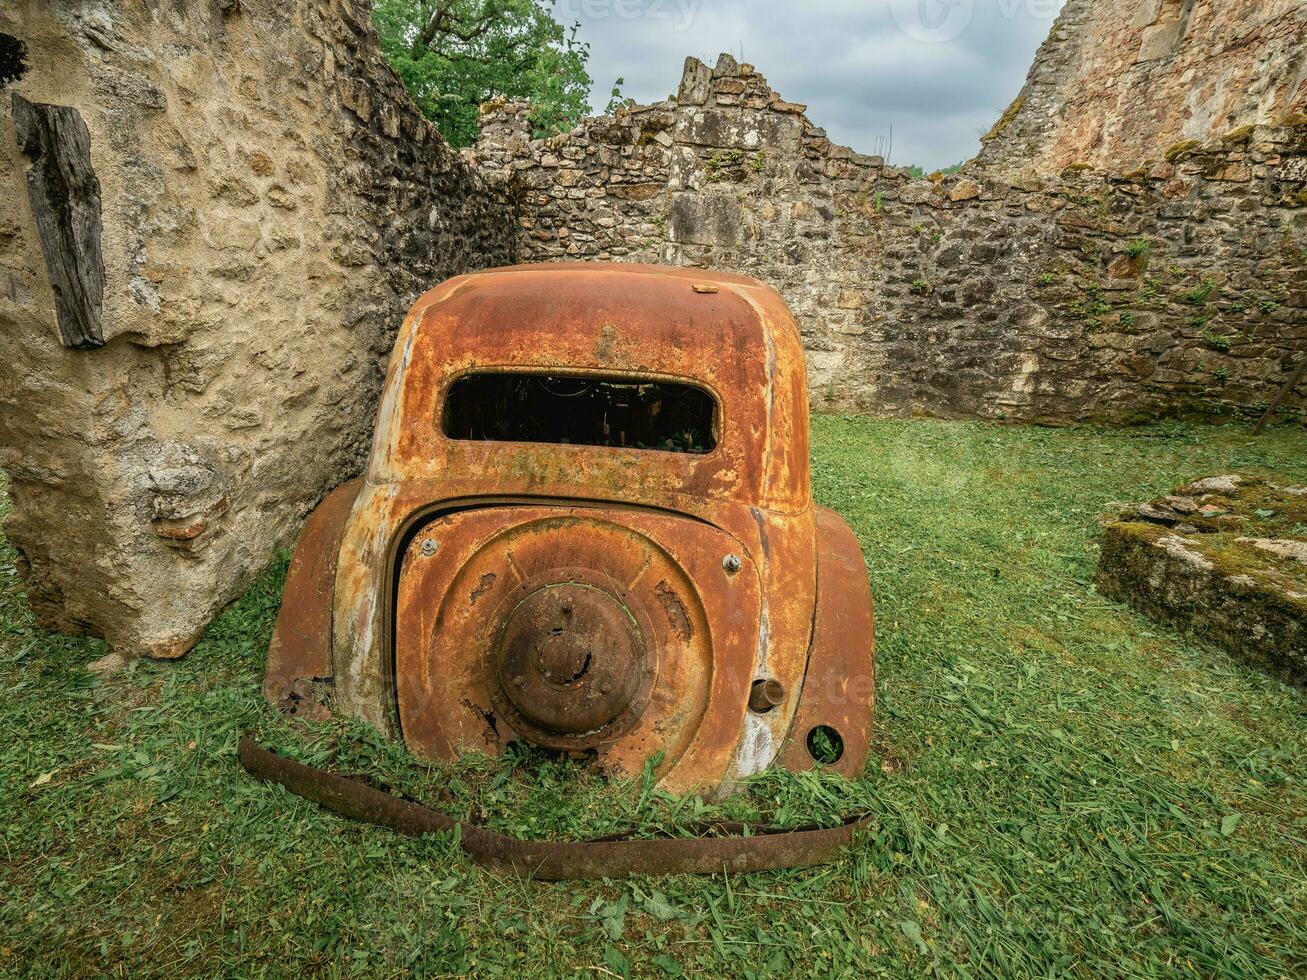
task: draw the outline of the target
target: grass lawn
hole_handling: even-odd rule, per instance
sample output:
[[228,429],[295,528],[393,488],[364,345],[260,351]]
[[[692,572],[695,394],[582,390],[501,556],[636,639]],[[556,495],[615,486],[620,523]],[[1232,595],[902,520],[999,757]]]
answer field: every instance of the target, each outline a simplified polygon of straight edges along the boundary
[[1243,428],[1151,427],[1112,432],[822,418],[815,421],[814,482],[819,498],[844,513],[861,538],[878,603],[880,692],[876,754],[860,782],[766,774],[724,810],[796,823],[868,812],[877,822],[846,862],[829,868],[746,876],[549,885],[493,877],[468,864],[446,839],[411,840],[336,818],[241,773],[235,758],[236,736],[247,727],[296,757],[345,770],[366,769],[426,800],[504,831],[545,838],[684,823],[721,809],[651,793],[639,778],[614,788],[578,766],[530,754],[430,770],[356,726],[291,727],[269,713],[258,694],[264,653],[279,600],[281,568],[220,617],[194,652],[178,664],[142,664],[103,680],[83,669],[103,645],[44,633],[31,625],[7,545],[0,543],[0,964],[4,973],[485,975],[1085,975],[1307,975],[1307,796],[1302,783],[1307,721],[1303,697],[1184,634],[1152,623],[1094,593],[1095,518],[1109,501],[1148,498],[1178,483],[1235,469],[1263,469],[1307,481],[1307,432],[1282,428],[1254,441]]

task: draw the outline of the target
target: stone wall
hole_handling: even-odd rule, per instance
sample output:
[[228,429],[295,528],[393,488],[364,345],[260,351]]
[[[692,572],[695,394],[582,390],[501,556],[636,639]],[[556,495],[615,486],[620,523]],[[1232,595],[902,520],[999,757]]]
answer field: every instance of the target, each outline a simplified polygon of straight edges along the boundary
[[[228,0],[161,4],[135,0],[21,0],[0,7],[0,32],[26,43],[26,71],[0,91],[0,376],[0,461],[15,505],[6,532],[22,553],[31,603],[48,624],[104,636],[121,651],[171,657],[187,650],[213,612],[234,597],[296,533],[302,518],[323,493],[358,471],[366,452],[380,383],[395,331],[415,295],[454,273],[512,261],[511,211],[416,112],[380,53],[363,0]],[[99,241],[104,279],[95,338],[79,349],[63,346],[56,308],[69,294],[44,258],[28,187],[50,159],[18,139],[14,106],[62,106],[65,130],[84,122],[94,177],[84,183],[103,230],[88,218],[76,234]]]
[[1057,23],[1036,58],[1024,90],[987,137],[979,162],[1006,170],[1054,173],[1073,163],[1124,172],[1164,158],[1169,149],[1189,141],[1210,142],[1248,125],[1270,125],[1307,110],[1307,4],[1296,0],[1067,0]]
[[548,140],[531,140],[524,105],[486,106],[481,141],[467,156],[519,202],[523,253],[535,259],[612,259],[713,267],[754,275],[779,288],[799,316],[808,353],[813,407],[905,416],[920,414],[1061,423],[1092,419],[1124,421],[1177,412],[1253,411],[1272,397],[1307,340],[1307,127],[1250,128],[1222,143],[1189,146],[1146,169],[1113,176],[1077,167],[1055,177],[1004,177],[974,164],[960,175],[923,180],[830,142],[798,105],[783,100],[753,68],[724,55],[713,70],[690,58],[678,96],[656,105],[630,107]]
[[[102,635],[124,653],[176,656],[294,533],[320,495],[361,468],[388,350],[406,307],[421,290],[459,272],[524,258],[644,260],[747,272],[779,287],[801,319],[816,409],[1036,421],[1129,420],[1178,411],[1251,412],[1272,397],[1307,338],[1307,137],[1302,102],[1301,3],[1221,6],[1195,0],[1171,56],[1121,64],[1109,19],[1128,16],[1124,0],[1070,0],[1021,100],[996,129],[982,160],[959,175],[923,180],[837,145],[751,68],[724,56],[714,70],[692,59],[677,98],[591,120],[550,141],[530,140],[525,106],[488,106],[481,143],[459,157],[420,118],[382,57],[362,0],[224,0],[163,4],[140,0],[22,0],[0,7],[0,359],[0,459],[15,506],[6,531],[22,553],[31,601],[47,624]],[[1165,1],[1140,4],[1138,43],[1157,44],[1174,14]],[[1302,388],[1287,406],[1303,411]]]

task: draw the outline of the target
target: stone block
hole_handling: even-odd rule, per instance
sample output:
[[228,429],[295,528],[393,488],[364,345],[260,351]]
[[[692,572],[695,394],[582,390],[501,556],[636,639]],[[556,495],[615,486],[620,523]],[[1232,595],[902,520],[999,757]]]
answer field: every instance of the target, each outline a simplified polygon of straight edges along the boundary
[[739,202],[730,193],[718,191],[699,194],[685,193],[675,195],[671,201],[669,222],[672,239],[678,243],[724,247],[734,246],[739,235],[740,217]]
[[721,53],[712,71],[712,78],[719,79],[724,77],[737,76],[741,75],[740,65],[736,59],[731,55],[727,53]]
[[1278,484],[1238,474],[1203,479],[1154,501],[1134,506],[1113,516],[1106,524],[1096,578],[1097,586],[1106,596],[1124,601],[1151,618],[1189,628],[1251,664],[1287,682],[1307,687],[1307,534],[1307,487]]
[[790,102],[774,97],[768,103],[770,108],[777,112],[800,115],[806,112],[808,107],[804,104]]
[[948,199],[955,203],[972,200],[979,197],[981,193],[981,188],[977,183],[967,178],[963,178],[955,183],[948,191]]
[[632,201],[646,201],[655,197],[666,189],[666,182],[645,182],[644,183],[613,186],[610,192],[613,196],[621,200]]
[[794,116],[743,112],[727,109],[705,109],[694,112],[678,124],[677,135],[681,141],[702,146],[736,148],[747,152],[765,149],[769,152],[794,152],[798,147],[801,134],[801,121]]
[[697,58],[688,57],[685,62],[683,75],[678,94],[678,102],[683,105],[692,106],[703,106],[708,100],[712,78],[712,70]]
[[1157,20],[1163,0],[1138,0],[1132,25],[1137,28],[1143,28],[1152,24]]
[[1156,23],[1144,29],[1140,46],[1136,59],[1136,63],[1148,62],[1165,57],[1173,53],[1181,36],[1182,25],[1179,20]]
[[899,199],[906,204],[923,204],[931,200],[934,195],[935,187],[929,181],[918,180],[901,187],[899,191]]

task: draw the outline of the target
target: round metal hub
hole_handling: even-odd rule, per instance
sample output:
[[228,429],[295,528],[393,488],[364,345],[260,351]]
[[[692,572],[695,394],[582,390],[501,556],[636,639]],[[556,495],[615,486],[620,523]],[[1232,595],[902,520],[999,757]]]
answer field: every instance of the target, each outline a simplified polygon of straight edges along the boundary
[[646,652],[634,615],[616,596],[595,587],[574,582],[544,586],[521,599],[505,619],[495,658],[497,678],[504,695],[524,720],[541,731],[567,737],[596,732],[615,721],[627,708],[641,686]]

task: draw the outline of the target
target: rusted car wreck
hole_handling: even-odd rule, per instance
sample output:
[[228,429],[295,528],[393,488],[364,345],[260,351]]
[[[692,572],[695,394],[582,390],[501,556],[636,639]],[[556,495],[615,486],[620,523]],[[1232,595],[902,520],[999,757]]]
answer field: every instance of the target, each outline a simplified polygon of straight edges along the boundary
[[320,717],[343,711],[401,738],[416,755],[442,761],[466,752],[499,753],[513,740],[589,758],[614,774],[637,772],[656,754],[658,783],[671,791],[723,795],[748,776],[774,764],[801,770],[821,761],[846,775],[858,774],[868,755],[874,682],[872,602],[860,548],[838,515],[813,503],[808,464],[808,397],[803,350],[793,318],[778,293],[750,278],[661,267],[585,264],[515,267],[456,278],[422,296],[407,317],[392,357],[366,474],[332,493],[311,517],[295,553],[267,666],[265,695],[287,713]]

